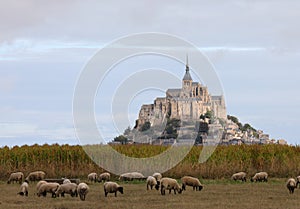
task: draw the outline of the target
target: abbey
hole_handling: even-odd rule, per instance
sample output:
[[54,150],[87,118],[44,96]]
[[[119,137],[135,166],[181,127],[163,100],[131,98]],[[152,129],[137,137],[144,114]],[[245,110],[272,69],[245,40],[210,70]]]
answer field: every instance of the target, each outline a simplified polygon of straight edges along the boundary
[[153,104],[146,104],[142,105],[139,113],[139,117],[136,122],[136,128],[141,127],[145,122],[149,122],[153,125],[158,125],[166,118],[175,118],[183,120],[187,120],[191,119],[195,120],[199,120],[200,116],[210,110],[214,115],[214,117],[225,120],[227,116],[226,111],[225,103],[224,99],[222,95],[215,96],[211,96],[208,91],[207,87],[198,82],[193,82],[190,72],[189,66],[187,60],[185,72],[184,76],[182,80],[182,87],[177,89],[167,89],[165,97],[155,99]]

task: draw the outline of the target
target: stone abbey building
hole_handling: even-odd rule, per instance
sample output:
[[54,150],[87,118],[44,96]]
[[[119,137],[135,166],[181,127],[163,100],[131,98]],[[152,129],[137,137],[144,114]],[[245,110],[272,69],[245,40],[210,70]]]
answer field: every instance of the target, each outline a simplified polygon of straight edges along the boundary
[[206,113],[208,111],[212,111],[215,117],[225,120],[227,116],[226,111],[225,103],[224,99],[222,95],[218,96],[211,96],[208,91],[207,87],[198,82],[193,82],[191,75],[190,75],[188,62],[187,62],[184,76],[182,80],[182,87],[177,89],[167,89],[165,97],[155,99],[153,104],[144,104],[141,108],[139,114],[139,118],[137,119],[135,128],[139,128],[146,122],[150,122],[151,126],[156,125],[160,125],[165,118],[175,118],[183,120],[199,120],[201,115]]

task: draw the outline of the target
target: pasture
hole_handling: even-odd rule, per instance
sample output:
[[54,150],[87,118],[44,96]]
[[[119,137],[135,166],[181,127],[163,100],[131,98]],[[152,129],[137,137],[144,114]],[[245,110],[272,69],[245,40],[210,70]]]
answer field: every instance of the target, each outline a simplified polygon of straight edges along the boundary
[[148,209],[149,208],[179,208],[183,209],[188,208],[208,208],[212,209],[217,208],[230,208],[257,209],[261,208],[264,209],[283,208],[288,209],[299,208],[300,194],[300,189],[296,189],[294,194],[290,195],[285,185],[286,179],[277,179],[273,178],[266,183],[252,183],[248,181],[244,183],[227,180],[201,180],[205,188],[201,191],[193,191],[191,187],[187,187],[187,190],[180,194],[167,194],[163,197],[158,190],[146,190],[146,186],[145,182],[119,182],[124,188],[124,195],[118,193],[118,197],[114,197],[114,194],[108,194],[108,197],[104,198],[103,183],[89,183],[90,191],[87,196],[86,201],[82,201],[78,198],[65,195],[65,197],[51,198],[49,194],[45,197],[38,197],[34,195],[36,183],[30,183],[29,194],[28,198],[17,195],[20,185],[18,184],[6,184],[6,182],[0,182],[0,208],[7,209],[11,208],[34,209],[48,208],[51,209],[62,209],[115,208],[121,209],[126,208]]

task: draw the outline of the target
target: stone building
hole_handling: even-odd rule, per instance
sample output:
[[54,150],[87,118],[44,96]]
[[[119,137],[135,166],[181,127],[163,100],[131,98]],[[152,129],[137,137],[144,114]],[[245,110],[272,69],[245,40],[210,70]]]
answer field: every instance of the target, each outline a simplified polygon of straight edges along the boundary
[[183,120],[199,120],[200,116],[208,111],[212,111],[215,117],[222,119],[225,121],[227,116],[225,104],[223,96],[212,96],[210,95],[207,87],[198,82],[193,82],[190,72],[189,66],[187,62],[184,76],[182,80],[182,87],[177,89],[167,89],[165,97],[155,99],[153,104],[146,104],[142,105],[139,113],[139,117],[136,122],[136,128],[141,127],[145,122],[149,122],[153,125],[160,125],[165,118],[175,118]]

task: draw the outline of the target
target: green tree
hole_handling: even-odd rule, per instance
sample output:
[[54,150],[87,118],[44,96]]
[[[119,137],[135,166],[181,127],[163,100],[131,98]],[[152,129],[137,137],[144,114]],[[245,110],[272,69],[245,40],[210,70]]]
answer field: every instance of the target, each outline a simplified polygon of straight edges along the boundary
[[116,142],[120,142],[122,144],[127,144],[128,140],[128,138],[123,135],[121,135],[114,138],[115,143]]
[[150,129],[151,125],[152,124],[148,121],[144,123],[140,129],[141,132],[142,130],[142,132],[147,130]]

